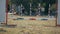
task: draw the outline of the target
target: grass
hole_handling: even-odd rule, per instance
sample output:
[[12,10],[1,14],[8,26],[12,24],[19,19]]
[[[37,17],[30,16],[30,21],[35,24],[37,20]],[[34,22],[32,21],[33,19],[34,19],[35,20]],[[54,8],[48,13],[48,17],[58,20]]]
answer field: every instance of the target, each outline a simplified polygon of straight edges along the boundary
[[[45,27],[48,26],[55,26],[56,25],[55,22],[56,24],[55,20],[49,20],[45,21],[41,20],[14,20],[10,18],[8,20],[8,24],[14,24],[18,25],[14,28],[5,27],[1,27],[5,30],[7,31],[5,32],[0,32],[0,34],[60,34],[60,27]],[[18,17],[18,16],[17,15],[17,17]],[[27,18],[27,17],[26,16],[26,18]]]

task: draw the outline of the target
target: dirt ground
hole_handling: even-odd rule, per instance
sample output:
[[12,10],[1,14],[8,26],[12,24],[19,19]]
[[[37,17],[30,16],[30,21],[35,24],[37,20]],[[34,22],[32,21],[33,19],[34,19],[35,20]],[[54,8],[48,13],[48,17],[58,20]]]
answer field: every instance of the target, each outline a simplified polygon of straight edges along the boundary
[[[11,19],[9,15],[8,22],[8,24],[16,24],[18,26],[14,27],[10,28],[12,27],[2,27],[0,29],[3,28],[4,31],[0,31],[0,34],[60,34],[60,27],[53,27],[56,26],[56,20],[44,20],[46,21],[40,20],[13,20],[13,17]],[[14,18],[18,17],[20,16],[18,16],[14,17]],[[26,16],[26,18],[27,18],[27,17]],[[34,16],[34,18],[35,18],[35,17]],[[51,26],[51,27],[50,28],[50,26]]]

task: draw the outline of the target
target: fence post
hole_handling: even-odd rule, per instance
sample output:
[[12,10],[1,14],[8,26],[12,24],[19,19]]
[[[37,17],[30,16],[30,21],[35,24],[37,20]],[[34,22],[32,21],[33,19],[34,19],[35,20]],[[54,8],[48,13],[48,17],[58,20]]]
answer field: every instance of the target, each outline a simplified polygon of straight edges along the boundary
[[23,7],[21,3],[21,17],[22,15],[22,7]]
[[49,18],[50,16],[50,3],[49,5],[48,16]]
[[32,12],[31,9],[31,2],[30,4],[30,17]]
[[40,17],[40,13],[41,9],[40,11],[41,7],[41,4],[39,2],[38,8],[39,12],[39,15]]

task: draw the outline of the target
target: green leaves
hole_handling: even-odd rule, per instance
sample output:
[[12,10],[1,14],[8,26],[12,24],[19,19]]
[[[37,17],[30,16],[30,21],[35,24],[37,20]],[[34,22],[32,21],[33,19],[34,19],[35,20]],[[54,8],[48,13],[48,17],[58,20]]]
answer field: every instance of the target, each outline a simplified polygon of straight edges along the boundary
[[[37,10],[38,7],[39,2],[43,8],[44,6],[46,15],[48,13],[49,5],[50,3],[52,5],[56,3],[56,0],[10,0],[9,4],[13,4],[17,5],[17,6],[22,4],[27,12],[31,11],[30,10],[30,2],[32,5],[32,10],[36,8]],[[54,9],[56,8],[52,8],[50,9]]]

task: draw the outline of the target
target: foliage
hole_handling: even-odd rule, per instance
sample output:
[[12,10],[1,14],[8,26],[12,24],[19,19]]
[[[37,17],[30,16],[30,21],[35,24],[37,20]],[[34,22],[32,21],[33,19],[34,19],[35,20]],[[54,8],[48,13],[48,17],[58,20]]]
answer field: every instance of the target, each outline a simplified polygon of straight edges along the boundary
[[36,8],[37,8],[39,2],[43,7],[44,5],[46,15],[48,13],[49,5],[50,3],[52,5],[56,3],[56,0],[10,0],[9,4],[14,4],[18,6],[19,5],[23,4],[24,7],[29,14],[30,9],[30,5],[28,4],[32,3],[32,10]]

